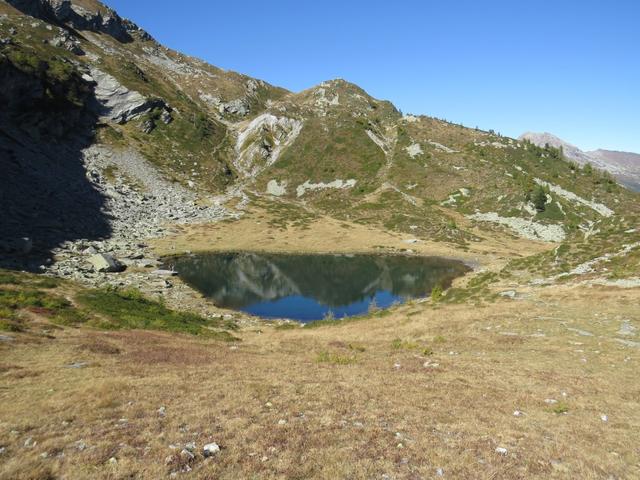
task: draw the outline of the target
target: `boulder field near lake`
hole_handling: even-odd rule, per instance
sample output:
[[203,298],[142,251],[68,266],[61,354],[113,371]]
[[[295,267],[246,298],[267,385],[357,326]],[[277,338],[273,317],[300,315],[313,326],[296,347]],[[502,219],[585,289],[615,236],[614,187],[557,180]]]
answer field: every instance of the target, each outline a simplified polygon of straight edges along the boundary
[[[0,479],[243,478],[397,479],[442,478],[640,479],[640,309],[640,195],[634,191],[638,165],[633,154],[605,151],[583,152],[545,134],[527,134],[517,139],[423,115],[402,114],[395,106],[342,79],[328,80],[296,93],[168,49],[139,27],[96,0],[0,0],[0,445]],[[331,276],[312,271],[315,261],[283,263],[276,255],[339,255],[341,281],[355,274],[349,260],[362,254],[401,257],[401,264],[435,256],[467,267],[419,297],[343,319],[330,317],[304,324],[285,318],[267,319],[223,307],[210,295],[194,289],[173,258],[196,260],[231,253],[233,262],[215,274],[238,277],[244,296],[302,295],[312,283],[320,302],[348,293],[352,302],[399,282],[412,292],[417,277],[377,263],[367,283],[368,263],[358,271],[358,285],[331,291],[315,283]],[[234,287],[215,285],[216,296],[231,295]]]

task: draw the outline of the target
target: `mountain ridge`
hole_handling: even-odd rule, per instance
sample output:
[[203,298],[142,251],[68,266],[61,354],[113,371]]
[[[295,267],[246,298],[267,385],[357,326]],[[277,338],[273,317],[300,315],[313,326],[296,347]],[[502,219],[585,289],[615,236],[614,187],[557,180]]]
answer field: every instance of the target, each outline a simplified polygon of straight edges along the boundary
[[636,191],[640,191],[640,154],[631,152],[616,151],[603,149],[591,151],[584,151],[575,146],[548,132],[539,133],[535,132],[526,132],[518,138],[522,140],[528,140],[537,145],[543,147],[548,144],[557,148],[562,148],[566,157],[577,162],[582,165],[589,163],[596,167],[609,172],[615,176],[619,182],[631,189]]
[[[153,37],[98,2],[59,0],[14,0],[0,3],[0,57],[10,83],[25,85],[12,77],[28,78],[32,87],[28,96],[21,91],[1,101],[16,108],[5,110],[3,125],[24,141],[3,140],[6,150],[20,160],[31,155],[23,146],[30,141],[42,154],[37,161],[60,165],[60,158],[49,155],[49,144],[70,145],[79,131],[72,118],[83,115],[86,141],[74,154],[79,167],[92,170],[87,188],[100,191],[111,217],[128,222],[127,197],[117,189],[139,194],[139,202],[145,202],[145,189],[155,192],[148,210],[162,216],[174,210],[173,222],[182,223],[241,217],[257,205],[287,205],[294,211],[381,227],[389,230],[469,248],[485,236],[506,235],[547,242],[582,241],[593,232],[607,228],[622,232],[629,220],[618,212],[635,211],[634,198],[603,172],[577,168],[558,149],[459,125],[423,115],[403,115],[390,101],[375,99],[360,87],[343,79],[328,80],[296,93],[235,72],[230,72],[159,45]],[[61,244],[66,224],[51,243],[35,217],[32,225],[21,223],[20,204],[14,206],[7,231],[13,237],[33,237],[71,265],[57,267],[83,279],[87,272],[76,273],[78,261]],[[130,232],[108,219],[125,254],[135,249],[136,240],[156,228],[152,235],[161,236],[167,232],[151,221]],[[43,127],[51,124],[39,105],[51,95],[53,104],[63,103],[76,113],[60,119],[56,129]],[[3,181],[10,200],[24,189],[20,175]],[[108,233],[80,228],[88,239],[102,246]],[[548,201],[538,209],[532,203],[533,195],[542,188]],[[40,14],[46,21],[18,13],[9,4]],[[170,197],[161,196],[164,181],[175,186]],[[19,161],[21,171],[28,172],[29,162]],[[78,90],[92,98],[78,102]],[[128,31],[129,40],[111,29]],[[70,11],[82,16],[82,21],[68,15]],[[46,197],[36,201],[49,208]],[[179,201],[188,198],[188,209]],[[86,184],[86,177],[73,180]]]

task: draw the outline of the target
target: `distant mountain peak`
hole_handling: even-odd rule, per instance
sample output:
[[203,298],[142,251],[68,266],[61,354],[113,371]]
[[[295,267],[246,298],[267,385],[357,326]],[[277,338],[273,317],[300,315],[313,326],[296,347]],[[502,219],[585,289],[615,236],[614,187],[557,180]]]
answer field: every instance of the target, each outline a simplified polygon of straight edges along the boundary
[[527,140],[536,145],[541,146],[549,145],[558,148],[562,148],[565,157],[582,165],[589,163],[600,169],[607,171],[614,175],[621,183],[634,190],[640,190],[640,154],[600,149],[594,151],[586,152],[556,136],[547,132],[526,132],[519,137],[520,140]]

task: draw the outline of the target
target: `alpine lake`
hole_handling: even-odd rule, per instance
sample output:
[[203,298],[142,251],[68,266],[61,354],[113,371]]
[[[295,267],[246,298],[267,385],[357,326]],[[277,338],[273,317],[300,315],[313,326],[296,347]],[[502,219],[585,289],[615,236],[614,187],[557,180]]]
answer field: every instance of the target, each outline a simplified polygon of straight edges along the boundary
[[306,323],[328,318],[342,318],[365,314],[374,308],[383,309],[408,300],[429,296],[434,287],[447,289],[454,279],[472,270],[461,261],[443,258],[396,255],[350,254],[284,254],[229,252],[225,253],[203,253],[172,257],[165,259],[165,267],[174,269],[181,279],[220,307],[244,312],[267,319],[288,319]]

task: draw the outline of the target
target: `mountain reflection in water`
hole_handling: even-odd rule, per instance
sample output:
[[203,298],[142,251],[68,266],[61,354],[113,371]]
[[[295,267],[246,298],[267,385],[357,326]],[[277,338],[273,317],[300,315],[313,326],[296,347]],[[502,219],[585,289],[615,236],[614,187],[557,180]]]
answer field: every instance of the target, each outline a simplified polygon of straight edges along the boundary
[[166,263],[176,269],[183,280],[209,298],[218,306],[243,311],[266,318],[287,318],[305,322],[322,319],[330,312],[337,318],[361,314],[367,312],[373,302],[382,309],[407,299],[428,296],[436,283],[447,288],[454,279],[470,270],[462,262],[436,257],[383,256],[375,255],[318,255],[239,253],[209,253],[172,258]]

